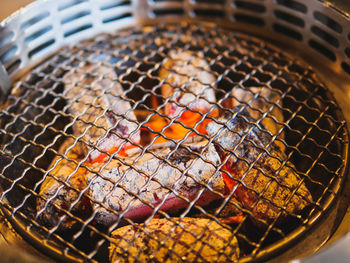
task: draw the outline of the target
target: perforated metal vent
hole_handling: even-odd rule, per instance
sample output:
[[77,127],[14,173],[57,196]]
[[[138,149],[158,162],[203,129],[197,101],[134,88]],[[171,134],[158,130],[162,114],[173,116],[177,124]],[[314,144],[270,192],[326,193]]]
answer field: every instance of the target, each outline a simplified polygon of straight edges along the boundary
[[0,48],[0,60],[11,76],[17,75],[27,67],[32,66],[61,47],[102,32],[111,32],[138,24],[188,20],[200,22],[207,21],[215,22],[228,27],[238,28],[244,31],[276,40],[288,46],[298,45],[300,51],[307,50],[306,55],[312,56],[314,60],[329,64],[329,68],[336,72],[342,71],[350,75],[348,37],[349,33],[346,29],[347,18],[335,10],[319,1],[311,1],[307,2],[299,1],[270,0],[262,1],[238,1],[230,0],[213,2],[209,1],[154,1],[86,0],[65,0],[58,3],[54,1],[38,1],[2,23],[0,33],[1,37]]

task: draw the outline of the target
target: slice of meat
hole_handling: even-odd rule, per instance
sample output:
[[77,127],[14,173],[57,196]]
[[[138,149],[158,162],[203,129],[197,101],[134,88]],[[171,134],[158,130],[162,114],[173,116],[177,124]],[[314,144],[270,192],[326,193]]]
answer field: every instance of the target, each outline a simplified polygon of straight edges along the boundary
[[258,219],[266,220],[269,223],[276,219],[281,215],[279,220],[283,219],[288,214],[297,214],[312,202],[312,197],[303,180],[298,174],[294,165],[288,161],[286,155],[277,144],[271,141],[271,137],[268,133],[264,132],[255,124],[255,120],[251,118],[246,111],[242,115],[232,116],[227,116],[217,122],[213,122],[209,123],[207,129],[209,134],[213,139],[216,148],[224,165],[223,170],[227,173],[223,174],[226,186],[230,192],[234,191],[234,197]]
[[111,262],[148,262],[152,261],[161,262],[231,262],[238,258],[240,251],[236,237],[233,235],[229,227],[225,227],[209,219],[189,218],[185,217],[180,222],[178,218],[164,219],[153,219],[147,223],[134,226],[129,225],[115,230],[112,234],[113,241],[110,246],[110,258]]

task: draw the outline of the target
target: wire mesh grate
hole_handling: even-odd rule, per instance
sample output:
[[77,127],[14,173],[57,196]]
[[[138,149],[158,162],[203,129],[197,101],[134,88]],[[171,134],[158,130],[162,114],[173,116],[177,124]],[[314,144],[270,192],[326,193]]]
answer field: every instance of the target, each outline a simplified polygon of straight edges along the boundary
[[132,261],[142,260],[237,261],[258,258],[280,250],[285,242],[290,242],[308,230],[315,221],[324,214],[338,192],[344,179],[348,141],[346,124],[341,111],[332,95],[317,78],[312,69],[276,48],[257,38],[215,27],[200,25],[183,24],[133,28],[108,35],[101,35],[72,47],[65,47],[43,62],[18,81],[1,109],[1,202],[4,212],[48,253],[52,252],[75,261],[79,259],[102,261],[121,259]]

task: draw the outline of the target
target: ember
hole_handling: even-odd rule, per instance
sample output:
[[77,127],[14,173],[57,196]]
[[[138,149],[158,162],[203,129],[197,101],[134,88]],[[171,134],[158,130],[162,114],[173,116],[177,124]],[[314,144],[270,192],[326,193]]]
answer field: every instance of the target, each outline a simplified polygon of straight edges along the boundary
[[[203,119],[203,112],[202,114],[188,110],[187,110],[182,113],[180,117],[176,119],[174,123],[170,124],[170,120],[164,117],[164,118],[157,115],[153,116],[149,122],[143,126],[149,127],[152,131],[146,128],[142,128],[150,134],[150,139],[157,137],[154,143],[160,143],[168,141],[169,139],[180,140],[186,137],[196,136],[198,134],[207,134],[206,127],[212,119],[218,116],[218,111],[214,110],[209,114],[206,115],[207,117]],[[160,133],[163,136],[159,136]]]

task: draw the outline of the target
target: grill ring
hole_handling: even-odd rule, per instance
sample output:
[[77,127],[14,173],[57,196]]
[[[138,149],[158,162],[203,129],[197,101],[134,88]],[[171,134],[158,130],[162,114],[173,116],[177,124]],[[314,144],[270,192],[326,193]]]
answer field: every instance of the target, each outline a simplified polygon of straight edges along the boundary
[[[122,84],[124,91],[122,98],[127,100],[133,105],[132,110],[148,111],[150,115],[158,111],[151,108],[150,98],[152,94],[160,100],[159,107],[164,108],[160,88],[162,81],[157,75],[160,67],[168,57],[168,51],[174,48],[202,52],[216,78],[215,83],[211,83],[218,97],[218,104],[211,103],[224,111],[231,111],[222,106],[231,89],[248,88],[252,86],[266,86],[270,89],[279,92],[283,101],[283,112],[285,120],[282,124],[286,133],[286,139],[282,140],[286,146],[289,160],[293,162],[307,183],[315,188],[313,192],[313,209],[305,216],[296,215],[303,224],[291,231],[282,239],[272,245],[249,249],[256,254],[240,258],[241,262],[268,257],[306,232],[323,215],[333,202],[342,185],[347,168],[348,134],[342,113],[330,92],[320,83],[311,69],[278,49],[258,39],[241,34],[199,25],[167,25],[152,28],[137,28],[132,31],[121,31],[114,35],[102,35],[92,41],[86,41],[73,48],[66,48],[34,69],[17,84],[2,111],[4,118],[1,129],[3,138],[2,161],[8,165],[2,165],[2,180],[3,196],[8,199],[4,211],[21,232],[30,240],[36,239],[36,244],[50,249],[44,249],[59,256],[60,250],[54,251],[53,247],[40,241],[40,233],[35,230],[29,230],[31,235],[26,234],[27,224],[22,223],[20,213],[29,219],[29,224],[41,226],[35,221],[31,198],[38,192],[41,175],[35,175],[34,182],[26,182],[28,175],[23,174],[27,167],[45,174],[50,163],[40,164],[40,158],[34,161],[35,156],[29,156],[29,161],[23,158],[29,150],[38,148],[52,155],[56,155],[63,138],[71,138],[88,143],[84,138],[78,138],[73,135],[69,124],[73,116],[67,113],[62,80],[63,76],[70,70],[72,65],[82,67],[87,64],[84,60],[100,66],[113,67],[117,73],[117,80]],[[17,162],[22,163],[26,163],[20,177],[11,179],[9,188],[6,172]],[[19,152],[13,153],[6,151],[19,139],[24,146]],[[35,135],[43,135],[56,138],[47,149],[48,143],[40,141],[46,139],[33,136],[33,129]],[[81,220],[83,226],[108,239],[101,231]],[[88,260],[90,256],[79,252],[72,244],[70,248]],[[25,115],[31,109],[37,110],[35,117]],[[67,244],[61,236],[52,233],[48,236],[54,236]],[[326,167],[322,156],[324,152],[328,159]],[[22,102],[26,109],[16,109]],[[18,197],[18,192],[25,190],[25,194]],[[273,107],[281,107],[274,102],[270,102]],[[138,118],[137,124],[143,123],[144,119]],[[34,128],[26,134],[27,127]],[[282,141],[276,135],[273,140]],[[261,113],[269,115],[271,111]],[[86,72],[84,77],[91,77]],[[16,189],[21,183],[23,187]],[[242,238],[249,240],[250,236]],[[110,50],[114,51],[105,56]],[[301,162],[302,158],[308,161]],[[249,104],[243,103],[248,108]]]

